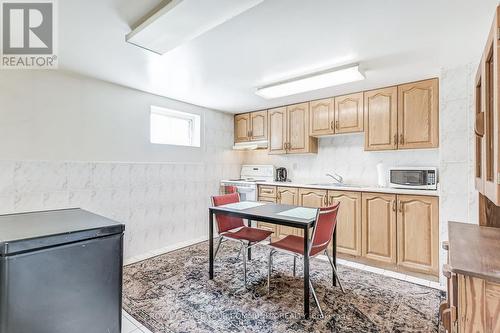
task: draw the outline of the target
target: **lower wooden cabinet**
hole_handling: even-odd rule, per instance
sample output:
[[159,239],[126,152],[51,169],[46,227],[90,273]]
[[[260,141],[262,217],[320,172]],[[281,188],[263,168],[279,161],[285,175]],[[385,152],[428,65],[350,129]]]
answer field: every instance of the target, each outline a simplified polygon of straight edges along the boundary
[[325,207],[328,202],[327,194],[327,190],[316,189],[312,189],[300,188],[299,191],[299,205],[301,206],[315,208]]
[[[366,258],[375,264],[379,262],[384,268],[397,267],[405,270],[434,275],[438,274],[439,253],[438,249],[439,231],[439,199],[433,196],[413,195],[401,195],[383,193],[325,190],[317,189],[259,185],[259,201],[265,201],[316,208],[331,205],[336,201],[341,202],[337,219],[337,251],[347,255]],[[295,235],[302,236],[303,233],[301,229],[258,222],[258,226],[274,232],[274,238],[282,238],[288,235]]]
[[344,253],[357,256],[361,255],[361,192],[333,191],[328,191],[329,204],[331,205],[335,202],[340,202],[339,211],[337,217],[337,251],[340,253]]
[[374,193],[362,193],[362,253],[363,257],[374,260],[386,263],[395,264],[397,259],[396,252],[396,195],[392,194]]
[[438,198],[434,197],[409,195],[398,195],[397,210],[397,265],[415,271],[437,275],[439,271],[439,256],[438,252],[439,242],[439,227]]
[[500,332],[500,284],[495,283],[475,277],[458,274],[458,332],[482,332],[489,333]]

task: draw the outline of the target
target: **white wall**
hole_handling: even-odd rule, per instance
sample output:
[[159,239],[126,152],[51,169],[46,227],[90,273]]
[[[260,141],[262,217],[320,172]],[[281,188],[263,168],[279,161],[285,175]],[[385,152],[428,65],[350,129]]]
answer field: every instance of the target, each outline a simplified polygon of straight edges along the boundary
[[[207,236],[207,212],[210,196],[218,192],[219,182],[222,178],[237,177],[240,171],[241,155],[231,150],[233,139],[233,121],[230,115],[175,101],[108,83],[67,73],[51,71],[3,71],[0,77],[0,213],[5,213],[71,207],[81,207],[126,224],[125,248],[126,258]],[[200,114],[202,118],[202,137],[201,148],[178,147],[149,144],[149,105],[156,105]]]

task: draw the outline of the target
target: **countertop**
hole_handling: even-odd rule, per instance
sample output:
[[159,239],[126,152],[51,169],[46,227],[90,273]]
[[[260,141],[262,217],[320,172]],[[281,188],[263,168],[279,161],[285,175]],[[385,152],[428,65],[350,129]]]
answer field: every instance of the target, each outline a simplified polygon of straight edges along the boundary
[[500,258],[498,254],[500,253],[500,228],[488,227],[484,227],[472,224],[453,222],[449,222],[448,226],[449,240],[449,264],[453,272],[459,274],[472,276],[495,282],[500,283]]
[[293,182],[277,182],[257,182],[258,185],[285,186],[290,187],[309,188],[318,189],[337,190],[342,191],[365,192],[387,193],[394,194],[424,195],[425,196],[439,196],[439,190],[423,190],[401,189],[386,187],[382,187],[366,185],[354,186],[356,187],[348,186],[338,186],[334,185],[330,186],[324,185],[313,185],[305,183]]

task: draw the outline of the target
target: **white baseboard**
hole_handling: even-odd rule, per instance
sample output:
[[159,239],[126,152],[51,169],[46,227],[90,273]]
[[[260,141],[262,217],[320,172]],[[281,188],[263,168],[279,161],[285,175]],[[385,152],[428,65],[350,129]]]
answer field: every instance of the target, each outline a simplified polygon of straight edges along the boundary
[[[193,245],[202,242],[209,240],[207,236],[197,238],[193,239],[176,243],[172,245],[155,250],[147,252],[143,254],[131,257],[124,260],[124,265],[128,265],[154,257],[185,247]],[[214,236],[214,238],[218,236]]]

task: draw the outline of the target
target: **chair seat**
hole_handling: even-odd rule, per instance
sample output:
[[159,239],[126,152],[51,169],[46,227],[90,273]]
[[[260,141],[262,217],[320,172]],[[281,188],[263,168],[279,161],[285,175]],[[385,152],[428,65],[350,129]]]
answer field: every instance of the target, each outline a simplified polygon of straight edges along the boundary
[[245,226],[234,232],[227,232],[222,234],[222,236],[229,238],[240,240],[245,240],[251,242],[260,242],[264,240],[269,237],[272,233],[272,231],[265,230],[257,228],[247,227]]
[[[290,252],[301,255],[304,255],[304,238],[300,236],[288,235],[282,239],[272,243],[268,245],[278,250],[282,250]],[[314,256],[324,250],[324,247],[317,247],[311,249],[310,256]]]

